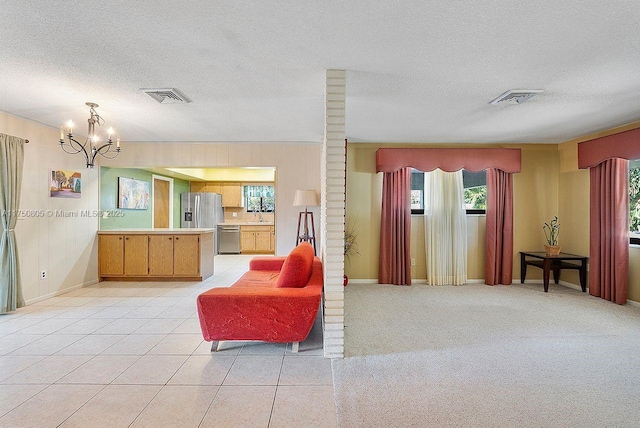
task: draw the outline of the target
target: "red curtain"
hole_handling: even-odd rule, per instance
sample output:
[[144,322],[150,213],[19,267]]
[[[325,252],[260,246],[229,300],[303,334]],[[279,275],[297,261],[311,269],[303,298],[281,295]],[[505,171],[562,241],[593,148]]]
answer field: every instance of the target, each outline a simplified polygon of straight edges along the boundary
[[383,185],[380,240],[379,273],[379,284],[411,285],[410,248],[410,233],[411,215],[410,202],[411,180],[411,168],[402,168],[394,172],[383,172]]
[[515,149],[477,148],[479,149],[464,148],[381,148],[376,151],[376,172],[392,172],[403,167],[412,167],[421,171],[426,172],[439,168],[450,173],[462,169],[469,171],[480,171],[490,168],[494,168],[513,173],[521,172],[521,149]]
[[503,284],[507,285],[512,283],[513,255],[513,181],[512,174],[490,167],[487,171],[487,198],[486,223],[485,279],[485,283],[489,285]]
[[631,160],[640,158],[640,128],[631,130],[595,139],[578,144],[578,165],[580,169],[590,168],[600,164],[603,160],[618,158]]
[[589,291],[591,295],[621,304],[625,304],[627,299],[629,255],[629,234],[628,164],[628,160],[616,158],[606,160],[596,166],[590,168],[590,254]]

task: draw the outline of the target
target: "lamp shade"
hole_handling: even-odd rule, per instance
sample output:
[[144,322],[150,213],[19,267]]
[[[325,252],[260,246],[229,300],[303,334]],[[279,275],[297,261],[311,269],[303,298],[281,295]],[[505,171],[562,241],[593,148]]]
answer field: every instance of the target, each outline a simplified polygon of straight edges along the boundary
[[319,204],[317,199],[316,190],[296,190],[294,199],[293,206],[318,206]]

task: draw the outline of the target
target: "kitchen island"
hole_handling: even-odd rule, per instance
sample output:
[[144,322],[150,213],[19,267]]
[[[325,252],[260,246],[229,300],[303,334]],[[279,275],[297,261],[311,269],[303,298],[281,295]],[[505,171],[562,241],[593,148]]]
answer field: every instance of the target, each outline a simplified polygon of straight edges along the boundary
[[166,228],[160,229],[142,228],[140,229],[119,229],[98,231],[98,271],[99,280],[164,281],[200,281],[213,275],[214,265],[214,228]]

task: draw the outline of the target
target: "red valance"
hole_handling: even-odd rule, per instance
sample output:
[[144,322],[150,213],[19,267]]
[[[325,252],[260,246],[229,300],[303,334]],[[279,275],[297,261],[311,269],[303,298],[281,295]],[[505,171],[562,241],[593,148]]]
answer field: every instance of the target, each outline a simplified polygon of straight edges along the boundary
[[404,167],[411,167],[424,172],[432,171],[437,168],[450,172],[457,171],[463,169],[476,172],[491,168],[496,168],[508,173],[517,173],[521,171],[521,149],[465,148],[379,148],[376,153],[376,172],[393,172]]
[[584,169],[593,167],[608,159],[618,158],[630,160],[640,159],[640,129],[635,129],[626,131],[608,136],[594,139],[578,144],[578,165],[580,169]]

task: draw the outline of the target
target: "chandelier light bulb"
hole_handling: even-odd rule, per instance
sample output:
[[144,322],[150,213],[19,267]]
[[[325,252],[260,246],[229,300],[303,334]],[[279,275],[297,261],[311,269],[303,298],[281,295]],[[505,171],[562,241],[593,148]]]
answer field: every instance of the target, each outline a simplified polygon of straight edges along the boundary
[[69,134],[72,134],[73,124],[73,123],[70,119],[67,124],[69,132]]

